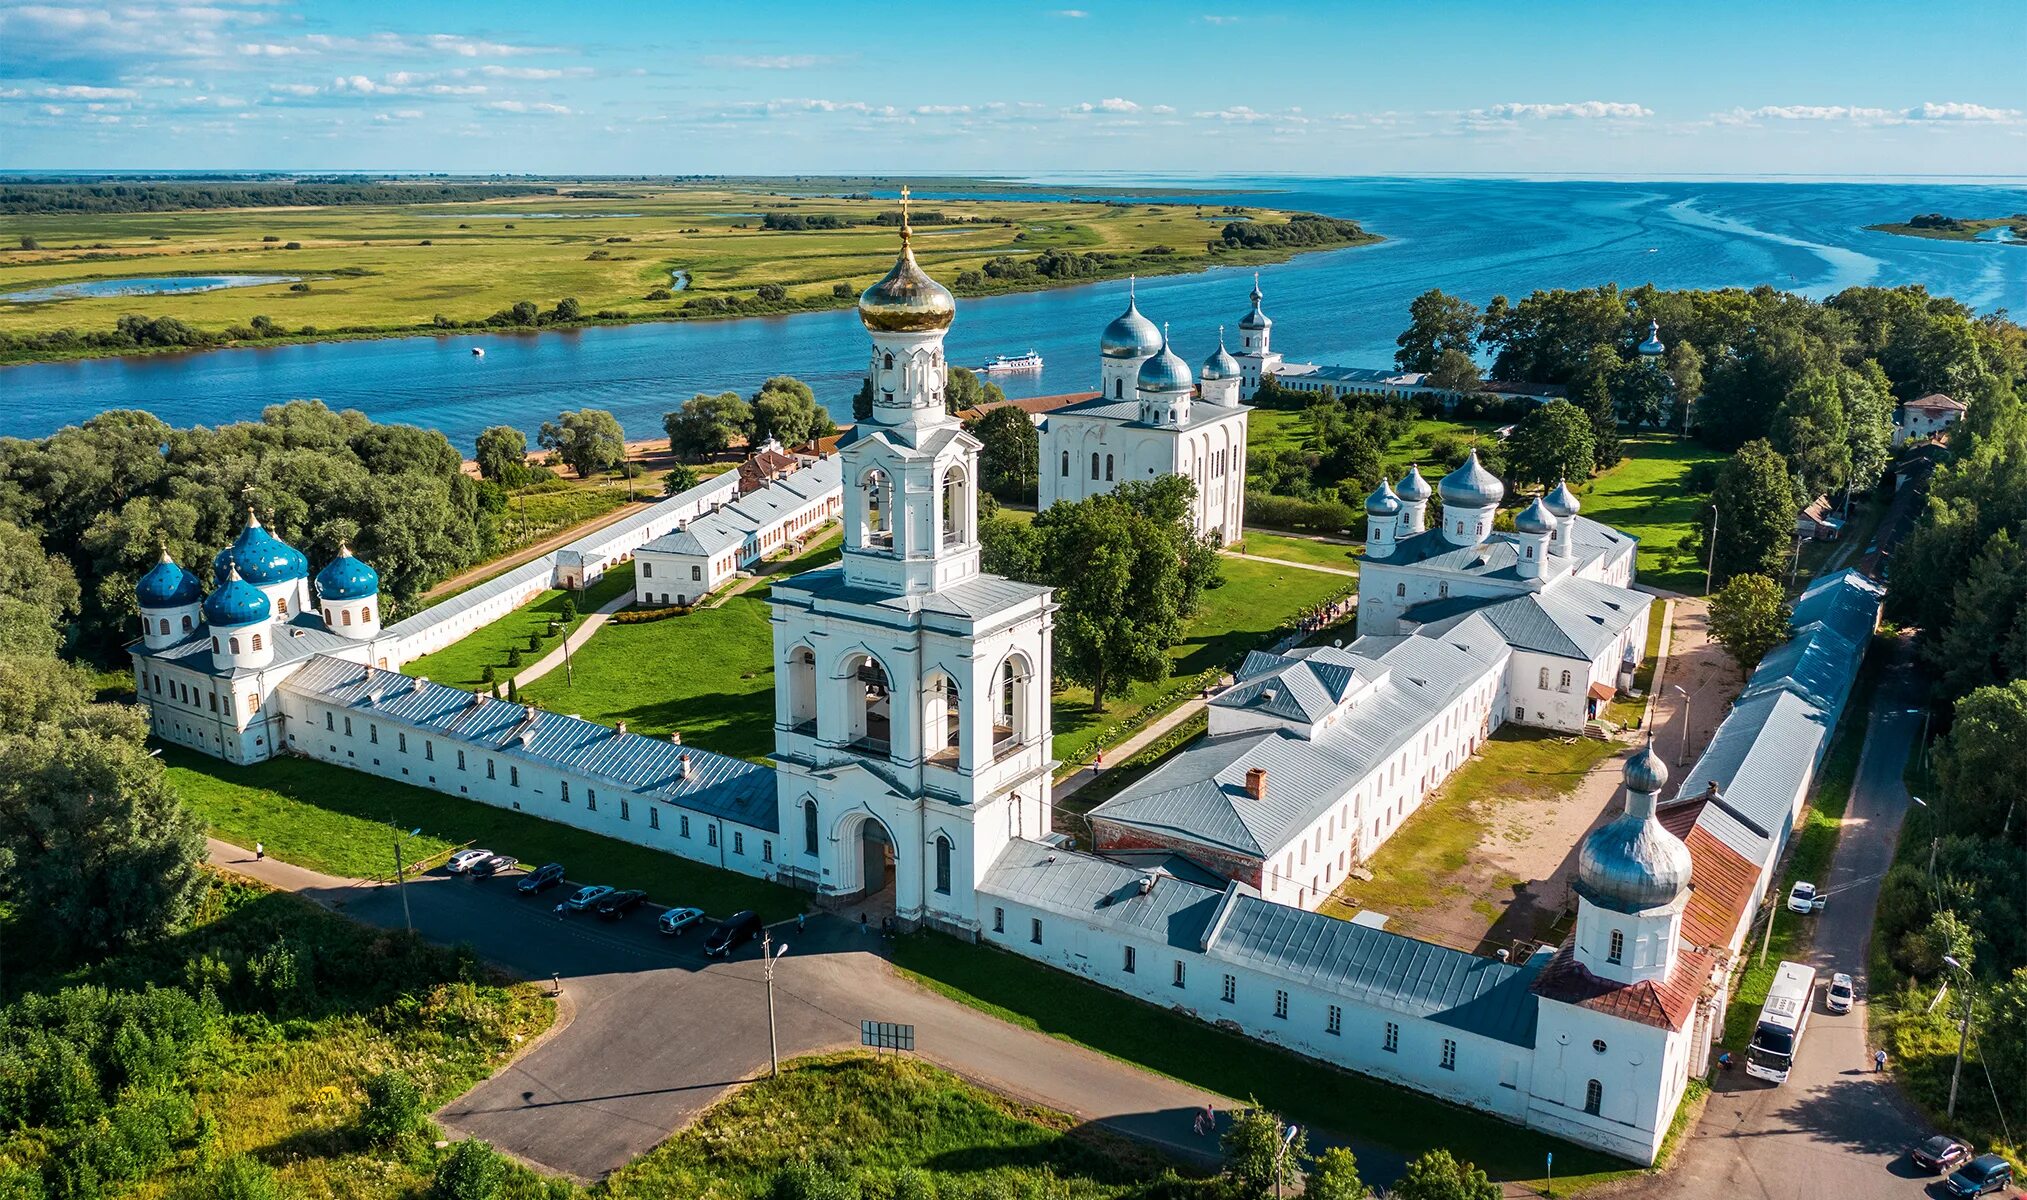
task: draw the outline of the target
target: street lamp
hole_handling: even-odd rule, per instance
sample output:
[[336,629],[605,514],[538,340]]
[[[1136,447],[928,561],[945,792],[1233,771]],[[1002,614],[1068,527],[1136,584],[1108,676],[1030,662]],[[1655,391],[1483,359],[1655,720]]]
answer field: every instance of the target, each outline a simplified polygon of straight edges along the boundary
[[[393,835],[393,846],[398,888],[403,906],[405,924],[409,933],[414,934],[412,918],[405,890],[405,867],[401,840],[403,836],[396,826]],[[410,830],[405,836],[413,837],[419,835],[421,829],[417,827]]]
[[1690,693],[1678,685],[1671,685],[1672,689],[1683,698],[1684,708],[1684,732],[1682,738],[1682,745],[1678,760],[1678,765],[1687,765],[1691,733],[1691,711],[1693,698]]
[[[1928,874],[1931,885],[1934,885],[1937,854],[1939,843],[1939,837],[1932,825],[1931,848],[1928,865]],[[1925,809],[1930,807],[1921,797],[1910,795],[1911,802]]]
[[1280,1200],[1282,1193],[1283,1166],[1285,1157],[1292,1144],[1301,1131],[1298,1125],[1290,1124],[1285,1129],[1275,1151],[1274,1162],[1274,1179],[1276,1200]]
[[1974,996],[1972,990],[1971,976],[1967,968],[1953,956],[1944,955],[1943,960],[1945,964],[1963,975],[1964,995],[1962,1002],[1963,1014],[1960,1024],[1960,1039],[1953,1070],[1946,1114],[1947,1121],[1954,1129],[1954,1111],[1957,1099],[1959,1081],[1972,1017]]
[[785,943],[776,948],[771,943],[771,932],[763,930],[763,971],[766,984],[767,1005],[770,1051],[770,1076],[778,1076],[779,1068],[775,1013],[774,988],[774,969],[776,960],[787,952],[790,947]]

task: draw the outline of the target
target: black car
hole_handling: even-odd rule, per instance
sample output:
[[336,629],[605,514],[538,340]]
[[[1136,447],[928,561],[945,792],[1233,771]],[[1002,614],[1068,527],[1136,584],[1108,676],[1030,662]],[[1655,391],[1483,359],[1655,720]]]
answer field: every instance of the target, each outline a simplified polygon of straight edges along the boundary
[[760,936],[763,926],[757,914],[750,910],[739,912],[719,923],[706,938],[703,949],[707,956],[728,956],[741,945]]
[[1970,1158],[1970,1151],[1962,1144],[1944,1135],[1937,1135],[1909,1146],[1908,1153],[1913,1163],[1923,1170],[1938,1174],[1946,1174]]
[[1943,1186],[1947,1194],[1965,1200],[2004,1190],[2012,1182],[2012,1166],[2006,1159],[1996,1154],[1986,1154],[1973,1159],[1946,1179]]
[[518,883],[518,890],[523,894],[534,894],[542,892],[563,882],[565,870],[562,864],[553,862],[544,865],[531,872]]
[[467,873],[471,878],[487,878],[512,869],[518,865],[515,859],[506,855],[492,855],[470,866]]
[[642,905],[646,899],[646,893],[638,889],[627,889],[610,894],[597,904],[596,911],[600,918],[609,920],[618,919]]

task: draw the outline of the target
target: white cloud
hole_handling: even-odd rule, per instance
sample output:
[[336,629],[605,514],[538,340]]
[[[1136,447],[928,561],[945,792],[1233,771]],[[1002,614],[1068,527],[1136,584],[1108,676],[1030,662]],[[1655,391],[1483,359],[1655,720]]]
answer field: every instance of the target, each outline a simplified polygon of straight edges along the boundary
[[1065,19],[1086,19],[1089,15],[1088,11],[1077,9],[1062,9],[1053,11],[1050,15]]
[[496,64],[488,64],[479,68],[480,74],[492,78],[527,80],[551,80],[569,77],[573,78],[590,76],[594,73],[592,68],[584,67],[568,68],[509,67]]
[[1994,108],[1978,104],[1957,102],[1937,103],[1930,102],[1906,110],[1904,115],[1911,120],[1983,121],[1994,122],[2010,122],[2019,120],[2023,114],[2018,110]]
[[1754,126],[1766,122],[1843,122],[1861,125],[1891,126],[1922,122],[1961,122],[2007,124],[2022,122],[2022,111],[1961,102],[1925,103],[1902,109],[1840,105],[1769,105],[1749,109],[1741,107],[1713,115],[1711,121],[1717,125]]
[[969,105],[921,105],[910,110],[917,115],[963,115],[972,113],[975,109]]
[[707,56],[703,61],[710,66],[733,69],[750,70],[793,70],[808,69],[832,64],[840,61],[838,56],[814,54],[782,54],[778,55],[719,55]]
[[191,78],[153,75],[146,75],[138,77],[131,77],[126,81],[140,87],[167,87],[186,88],[194,86],[194,82]]
[[58,86],[47,86],[36,89],[35,95],[49,99],[94,100],[111,99],[133,99],[139,96],[134,89],[80,85],[62,85]]
[[400,109],[376,114],[373,119],[379,123],[390,123],[420,120],[424,115],[420,109]]
[[314,85],[294,83],[272,84],[269,89],[275,94],[302,97],[317,95],[322,89]]
[[566,106],[542,102],[527,102],[515,100],[502,100],[487,103],[482,107],[495,111],[520,114],[565,115],[571,114],[572,110]]
[[1084,113],[1098,112],[1115,113],[1131,113],[1140,111],[1141,106],[1137,103],[1120,97],[1110,97],[1095,103],[1085,102],[1078,104],[1073,111]]
[[1594,101],[1572,103],[1502,103],[1483,109],[1472,110],[1465,115],[1467,119],[1481,121],[1513,121],[1527,119],[1639,119],[1653,116],[1653,111],[1637,103]]

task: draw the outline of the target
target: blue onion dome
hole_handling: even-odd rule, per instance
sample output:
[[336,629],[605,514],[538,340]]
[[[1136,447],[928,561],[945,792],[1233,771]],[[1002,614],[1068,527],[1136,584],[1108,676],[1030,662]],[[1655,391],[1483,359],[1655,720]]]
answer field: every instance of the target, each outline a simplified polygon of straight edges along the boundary
[[1159,351],[1163,341],[1161,330],[1139,311],[1130,284],[1128,307],[1122,314],[1107,325],[1101,335],[1101,357],[1119,359],[1143,359]]
[[1199,373],[1199,378],[1205,381],[1240,378],[1241,374],[1240,366],[1236,359],[1228,353],[1223,341],[1223,328],[1220,327],[1218,349],[1203,364]]
[[1136,376],[1136,387],[1141,391],[1161,394],[1188,393],[1194,384],[1191,373],[1185,361],[1172,349],[1164,329],[1158,352],[1141,363]]
[[1537,496],[1515,519],[1515,528],[1518,533],[1534,535],[1547,535],[1553,533],[1555,526],[1555,517],[1546,506],[1541,497]]
[[1271,327],[1272,322],[1264,313],[1262,307],[1263,295],[1259,285],[1258,274],[1254,278],[1254,286],[1250,294],[1251,307],[1247,314],[1241,318],[1239,324],[1242,329],[1250,329],[1263,330]]
[[377,595],[379,586],[377,573],[370,565],[354,556],[348,546],[341,545],[338,555],[316,575],[316,589],[321,600],[342,602],[363,599]]
[[266,586],[308,576],[308,561],[300,552],[267,531],[253,512],[249,510],[246,526],[232,544],[214,559],[214,579],[222,579],[230,569],[235,569],[240,577],[253,584]]
[[1482,465],[1474,448],[1464,463],[1440,481],[1438,488],[1444,506],[1468,509],[1496,507],[1504,497],[1504,486],[1498,478]]
[[1392,516],[1398,514],[1402,507],[1401,500],[1384,476],[1382,482],[1365,500],[1365,512],[1371,516]]
[[870,332],[928,332],[948,329],[954,319],[954,300],[950,292],[927,275],[916,262],[911,249],[911,229],[907,222],[907,191],[902,191],[903,221],[901,233],[902,248],[888,274],[859,296],[858,309],[862,322]]
[[1575,516],[1581,511],[1581,503],[1564,478],[1545,498],[1545,502],[1550,512],[1559,518],[1570,518]]
[[180,607],[199,602],[202,597],[200,584],[196,576],[175,563],[164,548],[157,564],[141,577],[136,586],[137,601],[140,607],[158,609]]
[[1396,492],[1404,502],[1414,504],[1426,503],[1432,494],[1432,489],[1420,471],[1418,465],[1413,465],[1403,479]]
[[1585,900],[1616,911],[1635,912],[1676,903],[1690,886],[1693,864],[1686,843],[1663,827],[1655,815],[1654,793],[1667,778],[1666,768],[1648,746],[1628,764],[1625,772],[1628,791],[1626,812],[1587,836],[1580,847],[1574,888]]
[[1646,339],[1638,345],[1638,353],[1644,356],[1658,356],[1664,353],[1665,347],[1659,336],[1658,321],[1650,320],[1649,331]]
[[206,597],[203,604],[203,614],[208,623],[215,626],[239,626],[266,620],[272,615],[268,597],[256,587],[242,579],[235,567],[229,565],[223,582]]

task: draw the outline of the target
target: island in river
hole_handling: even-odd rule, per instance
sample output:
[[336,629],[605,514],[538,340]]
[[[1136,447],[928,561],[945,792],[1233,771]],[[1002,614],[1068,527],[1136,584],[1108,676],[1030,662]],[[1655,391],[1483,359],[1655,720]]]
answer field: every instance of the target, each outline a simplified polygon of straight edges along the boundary
[[[1,217],[0,362],[479,329],[493,330],[783,314],[846,306],[892,264],[898,203],[866,191],[821,195],[787,184],[614,184],[608,181],[535,196],[443,203],[123,212],[13,212]],[[1379,241],[1354,221],[1252,205],[1170,198],[1022,196],[1012,190],[992,197],[917,202],[913,211],[916,256],[960,296],[973,297],[1083,283],[1130,274],[1156,275],[1281,261],[1301,252]],[[154,286],[186,274],[260,282],[284,272],[287,281],[243,283],[200,290]]]
[[1988,218],[1960,218],[1937,213],[1918,214],[1903,222],[1869,225],[1870,230],[1907,236],[1956,241],[1994,241],[2007,244],[2027,244],[2027,211],[2009,216]]

